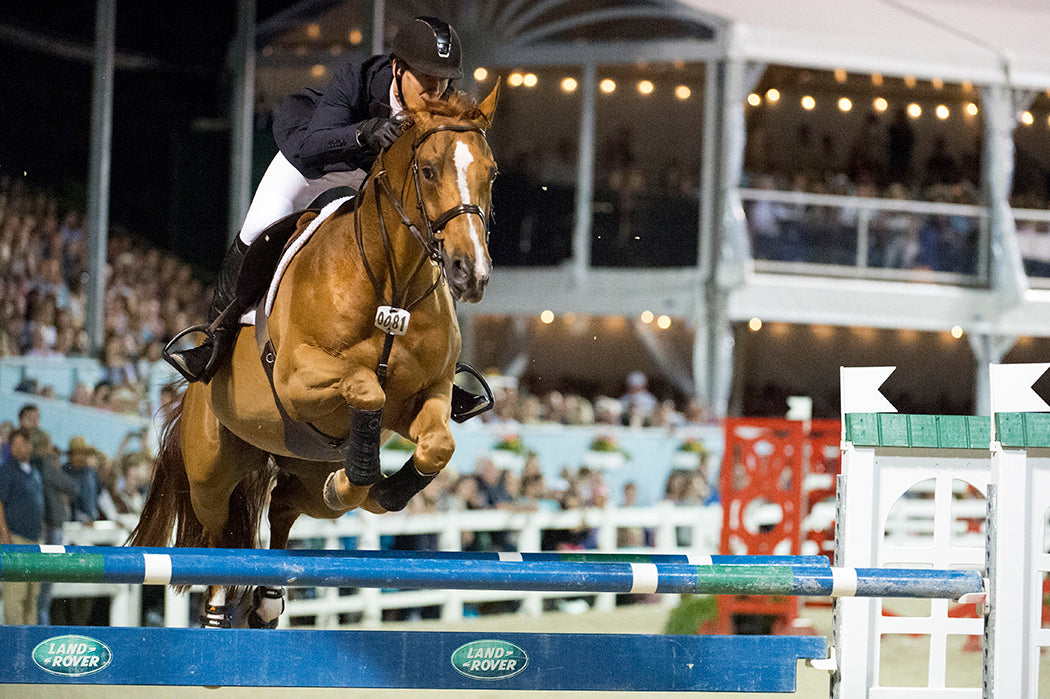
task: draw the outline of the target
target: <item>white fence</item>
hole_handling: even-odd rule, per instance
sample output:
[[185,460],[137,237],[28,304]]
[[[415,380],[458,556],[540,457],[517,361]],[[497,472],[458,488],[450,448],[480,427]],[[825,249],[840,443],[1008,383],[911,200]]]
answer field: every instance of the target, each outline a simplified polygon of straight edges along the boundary
[[[599,552],[622,552],[718,554],[722,516],[721,506],[677,507],[664,503],[652,507],[589,509],[555,512],[467,511],[431,514],[387,514],[379,516],[357,511],[334,521],[301,517],[292,530],[292,548],[373,550],[389,548],[392,537],[404,535],[432,535],[438,550],[460,551],[465,540],[480,532],[506,532],[518,551],[540,551],[545,531],[590,529]],[[294,588],[287,596],[287,611],[281,618],[282,627],[333,628],[351,623],[373,626],[381,622],[386,611],[435,608],[440,619],[453,620],[472,615],[477,604],[496,602],[516,602],[517,614],[538,615],[548,606],[580,598],[581,594],[501,591],[397,590],[394,579],[389,589]],[[111,597],[110,624],[116,626],[138,626],[142,617],[142,587],[134,585],[56,583],[54,598]],[[934,501],[921,498],[900,498],[886,523],[886,539],[905,546],[929,545],[934,533]],[[136,521],[133,517],[121,523],[98,522],[90,527],[68,522],[64,531],[66,545],[121,545]],[[984,538],[984,499],[957,499],[951,512],[953,546]],[[166,590],[163,618],[165,626],[184,627],[192,622],[197,600]],[[650,531],[651,549],[622,549],[617,546],[621,530],[638,528]],[[610,610],[616,603],[616,594],[605,593],[589,596],[595,609]],[[761,526],[765,511],[755,509],[750,527]],[[664,595],[661,602],[674,605],[677,595]],[[804,545],[803,554],[818,554]]]
[[[661,504],[653,507],[589,509],[555,512],[468,511],[433,514],[387,514],[380,516],[358,511],[337,520],[318,520],[302,517],[293,529],[292,547],[338,549],[381,549],[393,535],[436,535],[439,550],[460,550],[463,539],[479,532],[508,531],[520,551],[539,551],[544,531],[593,529],[599,551],[640,551],[616,548],[618,531],[633,528],[650,529],[654,546],[644,552],[717,554],[721,522],[720,506],[683,507]],[[307,628],[333,628],[349,622],[376,626],[386,611],[437,607],[441,619],[454,620],[470,614],[474,605],[489,602],[517,602],[517,612],[536,616],[543,611],[545,600],[575,600],[580,594],[502,591],[396,590],[396,581],[391,580],[391,589],[296,588],[288,593],[286,613],[281,617],[281,624]],[[111,597],[110,624],[116,626],[138,626],[142,611],[141,585],[55,584],[54,597]],[[134,519],[120,527],[107,521],[86,527],[73,523],[65,525],[66,545],[121,545]],[[176,595],[170,587],[165,595],[164,624],[170,627],[189,627],[196,608],[188,595]],[[604,593],[593,596],[595,608],[609,610],[615,605],[615,594]],[[678,596],[666,594],[664,601],[672,605]]]

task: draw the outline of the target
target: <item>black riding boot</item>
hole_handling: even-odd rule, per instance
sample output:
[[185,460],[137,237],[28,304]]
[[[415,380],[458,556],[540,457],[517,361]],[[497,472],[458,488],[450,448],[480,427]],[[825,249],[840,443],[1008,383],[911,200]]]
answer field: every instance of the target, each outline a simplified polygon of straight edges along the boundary
[[[222,316],[221,322],[213,328],[202,344],[192,349],[171,352],[164,357],[190,381],[202,381],[207,383],[227,360],[232,352],[239,329],[239,318],[244,309],[232,307],[237,303],[236,291],[238,278],[248,247],[238,236],[229,248],[220,270],[207,321],[211,326]],[[210,361],[214,352],[216,360]]]

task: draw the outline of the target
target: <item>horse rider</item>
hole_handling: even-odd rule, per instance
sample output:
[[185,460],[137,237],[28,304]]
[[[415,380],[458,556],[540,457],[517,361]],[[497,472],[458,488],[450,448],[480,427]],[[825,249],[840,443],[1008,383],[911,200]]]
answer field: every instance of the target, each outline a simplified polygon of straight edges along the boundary
[[[297,211],[307,208],[321,193],[336,187],[348,187],[355,192],[381,151],[393,144],[402,131],[399,117],[409,91],[429,100],[441,99],[451,90],[450,81],[462,78],[462,51],[459,36],[450,24],[432,17],[416,17],[396,33],[390,54],[375,55],[360,65],[348,61],[337,68],[323,94],[310,89],[291,95],[275,113],[274,134],[279,150],[262,178],[243,223],[222,264],[209,311],[207,337],[201,345],[189,349],[166,351],[164,356],[187,380],[208,382],[231,354],[239,329],[239,319],[253,299],[240,298],[236,292],[240,271],[250,244],[272,224]],[[250,271],[268,275],[272,269]]]

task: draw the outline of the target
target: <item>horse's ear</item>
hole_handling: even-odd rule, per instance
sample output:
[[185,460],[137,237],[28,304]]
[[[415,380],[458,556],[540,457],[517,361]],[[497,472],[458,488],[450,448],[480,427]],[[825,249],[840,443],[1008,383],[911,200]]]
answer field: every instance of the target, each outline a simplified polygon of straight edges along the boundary
[[501,78],[497,78],[496,85],[490,93],[482,102],[479,106],[479,110],[483,113],[486,128],[492,124],[493,117],[498,101],[501,82]]

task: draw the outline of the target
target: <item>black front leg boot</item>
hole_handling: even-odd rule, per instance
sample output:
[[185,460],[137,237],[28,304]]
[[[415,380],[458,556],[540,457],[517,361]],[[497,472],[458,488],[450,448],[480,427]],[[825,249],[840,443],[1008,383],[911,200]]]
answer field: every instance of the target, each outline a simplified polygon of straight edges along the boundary
[[381,506],[389,512],[401,511],[406,507],[410,499],[422,490],[435,478],[437,474],[420,474],[414,464],[414,460],[411,456],[400,470],[391,476],[383,479],[372,488],[371,494]]
[[358,486],[371,486],[382,478],[379,456],[383,409],[374,410],[352,409],[349,440],[349,452],[345,458],[344,470],[351,484]]

